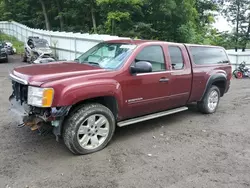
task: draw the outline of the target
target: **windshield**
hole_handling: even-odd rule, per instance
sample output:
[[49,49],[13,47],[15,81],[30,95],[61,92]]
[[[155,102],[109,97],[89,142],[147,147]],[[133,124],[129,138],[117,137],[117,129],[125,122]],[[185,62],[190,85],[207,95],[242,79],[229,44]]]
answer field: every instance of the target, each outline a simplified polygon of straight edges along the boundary
[[90,64],[96,66],[98,66],[105,69],[111,69],[113,70],[118,68],[123,65],[125,61],[129,56],[134,49],[135,49],[136,45],[129,44],[113,43],[99,43],[99,44],[95,46],[85,53],[80,56],[80,57],[76,59],[76,61],[82,64]]
[[38,48],[48,48],[49,47],[48,42],[41,40],[42,41],[37,41],[35,42],[35,46]]

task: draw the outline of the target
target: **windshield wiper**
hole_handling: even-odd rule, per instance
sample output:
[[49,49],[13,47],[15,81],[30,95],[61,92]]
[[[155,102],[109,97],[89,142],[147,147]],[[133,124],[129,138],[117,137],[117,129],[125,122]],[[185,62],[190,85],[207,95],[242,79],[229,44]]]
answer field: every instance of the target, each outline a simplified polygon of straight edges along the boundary
[[228,63],[230,62],[227,60],[223,60],[225,61],[221,61],[217,62],[217,64],[221,64]]
[[99,67],[100,67],[100,64],[96,62],[87,62],[88,64],[95,65]]

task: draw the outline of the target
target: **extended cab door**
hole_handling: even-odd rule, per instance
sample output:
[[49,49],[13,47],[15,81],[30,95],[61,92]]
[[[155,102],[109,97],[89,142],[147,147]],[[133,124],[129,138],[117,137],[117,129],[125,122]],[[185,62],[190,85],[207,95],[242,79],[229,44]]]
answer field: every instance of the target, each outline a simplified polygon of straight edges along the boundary
[[168,61],[170,62],[171,66],[170,80],[169,84],[171,88],[170,93],[170,101],[169,105],[171,108],[185,106],[189,98],[191,92],[192,84],[192,70],[188,53],[184,45],[178,44],[169,44],[168,47],[168,57],[169,57]]
[[131,66],[140,61],[146,61],[152,63],[153,72],[147,73],[138,74],[134,74],[128,73],[128,74],[122,83],[123,93],[123,97],[125,101],[126,110],[124,114],[124,118],[130,118],[152,113],[159,111],[164,110],[168,108],[168,101],[170,93],[171,88],[170,87],[169,80],[171,73],[167,71],[166,57],[164,53],[164,46],[159,44],[154,44],[141,47],[135,55],[130,65]]

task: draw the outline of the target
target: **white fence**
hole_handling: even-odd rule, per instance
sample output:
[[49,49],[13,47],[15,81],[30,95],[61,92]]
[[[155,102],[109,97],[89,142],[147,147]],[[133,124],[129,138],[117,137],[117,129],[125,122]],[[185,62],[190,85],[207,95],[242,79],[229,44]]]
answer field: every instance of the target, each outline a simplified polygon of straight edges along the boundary
[[82,33],[62,32],[50,31],[30,28],[26,26],[13,21],[12,22],[2,21],[0,23],[0,30],[7,34],[15,37],[19,40],[23,42],[27,42],[27,38],[30,36],[37,36],[46,39],[51,47],[55,50],[57,56],[61,59],[73,60],[81,54],[100,42],[112,39],[119,39],[122,37],[106,35],[88,34],[89,33],[80,34]]
[[240,50],[237,51],[239,52],[235,52],[235,50],[227,50],[228,55],[232,65],[232,66],[233,71],[241,62],[245,61],[247,66],[250,66],[250,50],[245,50],[247,51],[243,52]]
[[[122,39],[121,37],[115,36],[106,35],[90,34],[86,33],[82,34],[81,33],[63,32],[59,32],[36,29],[30,28],[24,25],[14,22],[0,21],[0,30],[5,33],[9,35],[13,36],[17,38],[22,42],[26,42],[29,36],[37,36],[46,39],[51,47],[55,50],[57,56],[61,59],[73,60],[81,54],[100,42],[103,41],[113,39]],[[242,61],[246,62],[249,67],[250,65],[250,49],[245,52],[241,52],[239,49],[239,52],[234,52],[234,50],[227,50],[230,60],[232,64],[233,71]]]

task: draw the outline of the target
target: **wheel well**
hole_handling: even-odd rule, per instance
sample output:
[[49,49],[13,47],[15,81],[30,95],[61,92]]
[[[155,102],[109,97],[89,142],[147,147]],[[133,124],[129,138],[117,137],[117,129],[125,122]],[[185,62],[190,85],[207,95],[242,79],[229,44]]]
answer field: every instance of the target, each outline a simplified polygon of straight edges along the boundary
[[221,97],[224,95],[226,87],[225,81],[221,80],[219,81],[217,81],[212,84],[212,85],[216,86],[220,89]]
[[118,104],[116,98],[112,96],[105,96],[101,97],[98,97],[89,99],[82,101],[79,102],[73,105],[69,113],[72,113],[72,111],[75,111],[79,109],[83,105],[87,103],[99,103],[105,106],[110,109],[113,114],[115,118],[116,119],[117,119],[118,113]]

